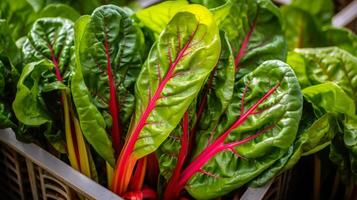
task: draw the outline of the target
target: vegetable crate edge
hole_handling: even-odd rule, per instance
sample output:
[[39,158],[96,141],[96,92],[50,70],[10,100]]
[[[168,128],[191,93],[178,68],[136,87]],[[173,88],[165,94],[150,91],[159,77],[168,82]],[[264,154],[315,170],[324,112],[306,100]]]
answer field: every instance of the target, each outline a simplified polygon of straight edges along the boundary
[[[110,191],[84,176],[70,167],[66,164],[45,151],[36,145],[32,144],[27,144],[17,141],[14,134],[11,129],[0,129],[0,168],[1,166],[0,176],[3,177],[0,181],[0,195],[5,198],[10,200],[15,199],[27,200],[28,199],[61,199],[65,200],[78,199],[101,199],[120,200],[121,198],[117,196]],[[273,199],[283,199],[285,195],[291,175],[291,169],[280,175],[272,182],[263,187],[257,188],[247,188],[239,199],[245,200],[250,199],[264,200]],[[50,166],[45,162],[50,162],[58,167],[52,169],[52,171],[47,170]],[[82,183],[71,183],[73,179],[80,181]],[[63,176],[64,172],[68,176]]]

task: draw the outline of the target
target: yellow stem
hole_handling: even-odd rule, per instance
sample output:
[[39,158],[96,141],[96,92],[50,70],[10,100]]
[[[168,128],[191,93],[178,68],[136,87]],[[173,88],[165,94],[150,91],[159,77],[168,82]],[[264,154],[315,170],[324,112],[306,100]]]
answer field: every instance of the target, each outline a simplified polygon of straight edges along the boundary
[[107,161],[106,163],[107,178],[108,182],[108,188],[111,188],[112,184],[112,181],[114,169],[112,167]]
[[80,169],[81,167],[80,171],[88,177],[91,177],[91,171],[89,161],[88,153],[85,141],[83,137],[83,136],[78,119],[72,115],[73,116],[73,120],[75,131],[77,141],[78,151],[79,153]]
[[71,122],[70,116],[69,105],[66,93],[64,92],[66,91],[61,91],[64,114],[65,128],[65,132],[67,147],[68,155],[70,163],[73,168],[77,170],[81,170],[79,168],[79,163],[77,162],[76,155],[75,151],[72,137]]

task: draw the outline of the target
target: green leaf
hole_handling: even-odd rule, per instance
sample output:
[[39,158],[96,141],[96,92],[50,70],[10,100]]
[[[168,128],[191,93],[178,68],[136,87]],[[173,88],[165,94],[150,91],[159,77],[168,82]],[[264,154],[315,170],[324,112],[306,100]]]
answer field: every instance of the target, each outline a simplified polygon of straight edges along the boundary
[[345,114],[349,116],[354,116],[356,110],[354,102],[336,83],[330,82],[326,82],[324,83],[308,87],[302,90],[305,99],[312,104],[315,110],[323,109],[322,112],[326,112],[336,114]]
[[305,49],[296,49],[295,52],[299,54],[304,60],[304,65],[294,66],[292,64],[293,68],[297,68],[304,67],[306,72],[307,77],[309,80],[312,85],[324,83],[327,81],[333,82],[340,86],[356,103],[357,95],[357,58],[353,56],[347,52],[341,49],[334,47],[329,47],[325,48]]
[[262,173],[250,183],[250,186],[255,187],[259,187],[263,186],[272,179],[284,171],[291,168],[299,161],[302,156],[306,156],[314,153],[330,145],[330,140],[334,137],[337,125],[334,116],[329,114],[326,114],[319,118],[311,117],[312,114],[311,111],[304,108],[302,119],[300,122],[299,127],[298,133],[296,139],[286,152],[284,156],[278,160],[268,169]]
[[70,73],[71,49],[74,43],[73,41],[74,37],[73,24],[71,21],[65,19],[59,18],[41,18],[35,22],[23,46],[24,60],[25,63],[34,62],[44,59],[51,61],[54,66],[54,73],[59,81],[64,80],[66,85]]
[[232,5],[230,11],[226,18],[222,20],[219,26],[227,35],[232,47],[236,67],[239,71],[238,75],[241,76],[251,71],[263,62],[267,60],[276,59],[285,61],[287,48],[282,27],[281,13],[277,7],[269,0],[252,0],[248,1],[242,0],[232,0]]
[[11,0],[2,0],[0,6],[0,18],[6,19],[9,24],[11,32],[11,35],[15,40],[25,35],[30,29],[33,21],[31,17],[35,14],[32,6],[25,0],[16,0],[16,4]]
[[10,128],[8,127],[12,128],[16,127],[16,124],[10,119],[12,119],[12,115],[10,110],[6,108],[4,104],[0,102],[0,129]]
[[38,12],[36,17],[38,18],[49,17],[59,17],[63,18],[68,19],[74,22],[75,21],[80,17],[80,15],[76,10],[69,6],[65,4],[49,4],[49,5],[45,7],[39,12]]
[[80,67],[76,67],[76,69],[74,70],[71,82],[71,89],[73,100],[75,104],[79,119],[81,128],[84,135],[87,141],[91,144],[98,154],[106,160],[110,165],[114,166],[115,162],[114,151],[112,147],[112,143],[108,136],[106,132],[106,125],[104,119],[99,111],[92,102],[88,88],[86,87]]
[[296,48],[313,47],[321,46],[324,41],[323,35],[320,29],[312,15],[308,12],[300,8],[293,6],[282,6],[281,11],[285,21],[285,34],[288,44],[288,50],[292,50]]
[[[200,100],[198,103],[198,107],[203,106],[202,118],[200,115],[199,124],[199,130],[207,130],[216,126],[221,116],[225,111],[231,100],[233,95],[234,82],[235,78],[235,70],[233,54],[232,50],[227,37],[222,31],[221,34],[221,43],[222,49],[219,60],[215,68],[206,83],[204,90],[200,96]],[[204,98],[207,98],[206,102],[203,101]]]
[[[214,21],[212,14],[204,7],[197,5],[191,5],[186,8],[187,11],[180,12],[171,20],[166,28],[160,35],[159,39],[153,46],[138,78],[135,91],[136,101],[135,114],[132,123],[132,127],[129,131],[131,136],[139,132],[140,134],[135,144],[134,157],[139,158],[154,151],[167,138],[169,134],[177,125],[185,112],[196,96],[216,64],[218,60],[221,47],[220,42],[218,29]],[[147,123],[140,127],[143,121]],[[144,114],[149,111],[149,115]]]
[[356,172],[352,174],[352,170],[355,170],[355,168],[351,169],[351,161],[356,162],[355,156],[350,157],[352,156],[351,155],[348,148],[344,145],[343,138],[343,134],[339,133],[337,135],[332,142],[330,146],[330,152],[329,157],[332,162],[338,167],[339,174],[341,178],[345,184],[349,184],[353,181],[356,184],[357,176]]
[[13,103],[13,110],[18,120],[26,125],[37,126],[44,124],[51,121],[51,118],[42,98],[40,94],[40,85],[41,77],[44,72],[49,70],[53,68],[53,65],[47,61],[40,61],[27,64],[24,68],[17,85],[17,91],[15,99]]
[[288,53],[287,62],[292,68],[294,71],[299,81],[301,88],[304,88],[312,85],[307,75],[304,57],[298,53],[292,51]]
[[[260,131],[266,131],[259,137],[247,143],[236,148],[237,153],[247,159],[241,159],[231,152],[227,151],[218,154],[205,165],[203,169],[214,176],[209,176],[205,174],[198,174],[192,177],[186,187],[186,188],[193,197],[203,199],[214,198],[225,194],[237,188],[250,181],[272,165],[286,154],[295,139],[302,111],[302,97],[297,79],[291,68],[281,61],[266,61],[253,71],[247,74],[240,79],[236,81],[232,99],[218,126],[215,130],[211,130],[197,133],[198,140],[196,152],[200,152],[206,147],[208,143],[216,138],[235,122],[242,113],[242,106],[246,110],[256,103],[268,91],[279,83],[281,84],[276,91],[257,108],[257,112],[246,120],[246,121],[231,132],[225,143],[241,140],[246,137]],[[209,192],[206,188],[210,188]]]
[[4,96],[2,94],[4,93],[6,81],[5,67],[1,60],[0,61],[0,96]]
[[214,8],[218,7],[228,1],[230,0],[225,1],[227,0],[190,0],[191,3],[200,4],[204,5],[206,7],[211,9]]
[[292,5],[296,7],[300,8],[310,13],[317,20],[320,25],[327,25],[331,24],[331,21],[334,14],[334,4],[332,0],[316,0],[312,1],[306,0],[293,0],[291,4]]
[[[222,21],[224,21],[226,17],[230,14],[230,11],[233,5],[233,2],[231,0],[227,0],[224,4],[212,7],[213,8],[209,10],[212,12],[212,13],[214,17],[217,24],[218,25],[220,25]],[[217,3],[219,1],[213,1]]]
[[328,26],[327,26],[322,29],[325,39],[324,46],[336,46],[348,52],[354,56],[356,57],[357,55],[357,36],[351,31],[347,29],[343,28],[339,28]]
[[352,116],[354,117],[347,117],[347,118],[344,124],[345,128],[344,133],[344,141],[345,145],[351,149],[354,147],[352,146],[357,146],[357,116]]
[[0,20],[0,54],[1,56],[5,56],[9,58],[11,62],[15,65],[19,65],[21,61],[21,52],[17,47],[10,34],[12,32],[10,32],[8,23],[5,20],[1,19]]
[[149,7],[145,9],[139,11],[134,15],[140,20],[140,24],[152,30],[155,34],[157,38],[159,35],[164,29],[170,21],[174,15],[178,13],[180,11],[182,11],[182,8],[187,7],[188,3],[186,0],[180,0],[178,1],[168,1],[152,6]]
[[33,8],[35,12],[37,12],[43,8],[46,2],[46,0],[26,0]]
[[[217,125],[220,117],[227,107],[233,95],[234,77],[234,61],[231,48],[229,44],[228,39],[223,32],[220,32],[221,40],[221,52],[219,60],[216,66],[211,73],[201,93],[198,107],[195,102],[189,107],[188,112],[189,112],[190,130],[196,131],[192,129],[206,130]],[[178,140],[182,135],[182,130],[181,125],[178,125],[176,129],[172,131],[170,135],[160,147],[157,152],[161,173],[168,180],[173,170],[176,165],[178,153],[180,148],[180,140]],[[196,119],[197,115],[201,115],[199,123],[196,126]],[[197,110],[202,110],[204,112],[197,114]],[[193,131],[188,134],[195,134]]]
[[[109,113],[110,91],[111,84],[116,88],[116,99],[120,118],[119,121],[123,124],[128,124],[134,108],[134,83],[140,71],[143,60],[143,51],[144,39],[141,31],[128,16],[124,10],[116,6],[110,5],[97,8],[94,12],[89,20],[83,29],[82,38],[78,41],[79,47],[77,56],[79,59],[85,82],[91,94],[92,101],[102,113]],[[113,84],[109,76],[108,65],[113,77]],[[108,124],[109,128],[112,125]]]

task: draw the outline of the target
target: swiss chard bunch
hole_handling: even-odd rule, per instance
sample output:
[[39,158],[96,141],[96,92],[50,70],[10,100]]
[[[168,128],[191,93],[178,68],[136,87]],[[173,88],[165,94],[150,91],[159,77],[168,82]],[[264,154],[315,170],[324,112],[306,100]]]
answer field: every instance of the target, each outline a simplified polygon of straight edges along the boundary
[[[73,55],[74,35],[73,22],[62,18],[41,18],[35,22],[32,28],[23,44],[22,51],[24,55],[24,65],[21,75],[17,84],[17,91],[15,99],[13,103],[13,109],[18,120],[25,125],[35,127],[44,127],[46,136],[56,150],[62,153],[67,152],[71,166],[80,171],[89,177],[96,179],[96,172],[91,159],[90,151],[83,137],[82,131],[76,114],[76,110],[71,99],[71,94],[69,86],[74,60]],[[65,138],[65,143],[63,137]]]
[[[302,119],[300,122],[297,138],[294,143],[284,157],[278,161],[269,169],[263,173],[250,184],[253,186],[260,186],[266,183],[270,179],[283,171],[292,167],[298,162],[301,156],[305,156],[313,154],[327,147],[330,149],[330,159],[338,166],[342,179],[347,183],[352,183],[356,181],[355,165],[356,155],[354,152],[356,141],[356,128],[355,124],[356,114],[355,77],[356,79],[356,47],[357,37],[351,32],[346,29],[331,27],[332,5],[332,1],[314,1],[314,9],[310,9],[311,5],[310,2],[302,0],[296,0],[290,5],[281,7],[282,14],[285,16],[286,22],[285,36],[288,42],[288,46],[291,51],[288,55],[287,63],[291,65],[297,76],[302,89],[302,93],[304,97],[304,107]],[[325,48],[317,48],[295,49],[304,47],[327,47]]]
[[[251,180],[276,160],[280,158],[294,140],[300,118],[302,105],[302,98],[297,80],[290,67],[279,61],[265,61],[271,59],[279,59],[284,60],[286,55],[286,45],[281,27],[279,10],[269,1],[229,1],[211,10],[221,29],[221,48],[220,58],[207,80],[200,94],[186,112],[180,124],[170,135],[157,152],[161,173],[167,181],[163,199],[177,199],[184,187],[195,198],[213,198],[223,195],[244,184]],[[185,2],[166,2],[136,13],[143,24],[155,32],[167,22],[160,20],[161,24],[150,24],[147,17],[159,13],[161,19],[169,18],[185,6]],[[270,34],[262,34],[268,24],[275,27]],[[281,102],[289,99],[291,105],[280,107]],[[288,128],[284,130],[276,127],[283,121]],[[161,13],[158,11],[167,9],[172,13]],[[261,161],[259,167],[256,166],[256,160]],[[233,28],[231,24],[236,24],[238,28]],[[264,77],[270,77],[265,82]],[[290,113],[286,117],[284,113]]]
[[[308,9],[303,0],[294,0],[292,5],[278,8],[269,0],[192,0],[193,5],[186,1],[167,1],[136,12],[113,5],[105,5],[91,10],[98,1],[92,1],[79,12],[92,14],[80,16],[66,5],[62,17],[52,18],[58,11],[49,12],[47,7],[56,5],[22,0],[18,7],[13,7],[7,0],[0,4],[0,15],[9,18],[11,30],[5,21],[0,20],[0,128],[10,127],[16,130],[29,133],[35,129],[41,132],[58,152],[67,153],[71,166],[97,181],[97,169],[106,169],[108,188],[127,199],[179,199],[188,195],[200,199],[211,199],[225,195],[243,185],[260,186],[297,163],[301,156],[310,155],[330,145],[330,158],[354,178],[356,174],[357,156],[357,139],[356,95],[357,85],[356,36],[350,32],[326,26],[330,22],[332,8],[321,6],[321,1],[316,1],[316,10]],[[10,35],[17,39],[23,34],[18,31],[22,27],[30,30],[26,37],[17,41],[22,50],[18,50]],[[28,19],[13,11],[22,9],[37,14]],[[19,24],[14,23],[16,15],[24,23]],[[93,159],[97,154],[104,159]],[[303,49],[316,46],[325,48]]]

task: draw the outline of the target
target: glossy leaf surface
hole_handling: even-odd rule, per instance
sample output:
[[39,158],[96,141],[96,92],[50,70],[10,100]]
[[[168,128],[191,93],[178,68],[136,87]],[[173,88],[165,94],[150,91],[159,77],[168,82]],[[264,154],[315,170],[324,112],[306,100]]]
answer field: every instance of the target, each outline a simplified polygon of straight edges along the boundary
[[[227,142],[238,141],[248,136],[271,127],[263,134],[258,138],[236,148],[235,152],[246,159],[242,159],[230,151],[226,151],[218,154],[205,165],[203,169],[211,175],[197,173],[188,183],[186,189],[196,198],[201,198],[205,199],[220,196],[248,182],[261,173],[284,155],[291,145],[295,138],[302,110],[302,98],[299,85],[294,73],[289,66],[279,61],[267,61],[235,83],[235,87],[233,97],[216,130],[214,130],[198,133],[199,139],[198,147],[196,151],[200,152],[221,133],[224,131],[238,118],[242,111],[250,107],[270,89],[279,82],[281,84],[276,91],[258,107],[256,113],[249,117],[246,121],[231,132],[226,141]],[[205,189],[209,187],[209,192]]]

